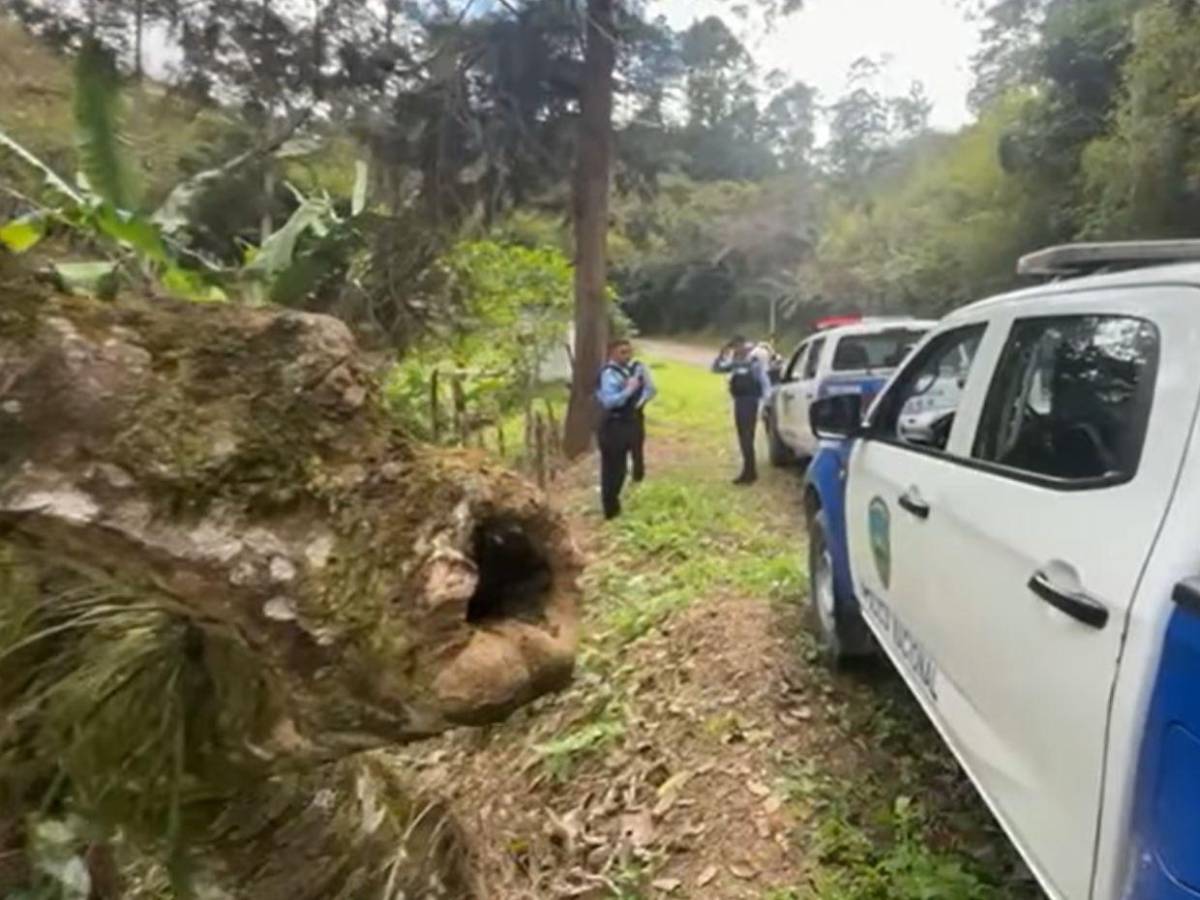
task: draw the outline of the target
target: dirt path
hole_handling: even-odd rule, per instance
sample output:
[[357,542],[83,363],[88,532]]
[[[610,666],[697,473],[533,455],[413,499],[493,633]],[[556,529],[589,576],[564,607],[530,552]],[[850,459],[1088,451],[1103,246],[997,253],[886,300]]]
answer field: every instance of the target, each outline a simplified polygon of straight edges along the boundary
[[[1038,896],[972,790],[895,679],[881,665],[835,679],[820,667],[802,625],[805,577],[798,473],[771,470],[750,490],[729,486],[733,455],[722,381],[689,365],[656,366],[661,402],[651,418],[650,479],[628,494],[624,518],[606,525],[595,512],[594,463],[586,462],[567,474],[557,489],[577,524],[577,538],[591,559],[586,586],[585,646],[575,684],[567,693],[542,701],[514,723],[455,735],[414,757],[425,784],[450,802],[476,840],[475,854],[490,898],[646,898],[883,900],[890,897],[1011,898]],[[661,359],[676,353],[658,343],[650,345]]]
[[669,361],[692,365],[703,368],[708,368],[716,354],[716,347],[654,339],[638,339],[636,343],[639,353]]

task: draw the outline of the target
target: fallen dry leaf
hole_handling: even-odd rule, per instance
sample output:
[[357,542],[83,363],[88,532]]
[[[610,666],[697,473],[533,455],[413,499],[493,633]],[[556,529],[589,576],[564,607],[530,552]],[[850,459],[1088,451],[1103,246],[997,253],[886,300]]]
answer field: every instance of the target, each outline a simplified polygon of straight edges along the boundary
[[709,866],[703,870],[697,879],[697,886],[704,887],[714,880],[717,875],[719,870],[716,866]]
[[771,792],[770,788],[761,782],[755,780],[751,780],[746,783],[747,789],[756,796],[762,798],[769,796]]
[[667,893],[673,892],[679,888],[682,883],[680,879],[674,878],[665,878],[656,880],[651,883],[652,887],[660,891]]
[[757,873],[751,867],[735,864],[730,864],[728,868],[731,873],[737,878],[745,880],[750,880],[757,877]]

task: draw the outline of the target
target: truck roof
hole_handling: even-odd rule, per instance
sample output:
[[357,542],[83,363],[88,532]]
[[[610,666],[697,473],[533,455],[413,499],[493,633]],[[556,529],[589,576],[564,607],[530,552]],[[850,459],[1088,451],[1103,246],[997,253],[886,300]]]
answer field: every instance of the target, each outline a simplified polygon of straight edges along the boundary
[[984,308],[991,308],[1011,303],[1020,304],[1031,303],[1040,298],[1095,289],[1168,284],[1200,286],[1200,262],[1184,262],[1143,267],[1056,280],[987,298],[960,308],[949,314],[946,319],[955,319],[968,316]]
[[810,334],[806,340],[816,337],[825,338],[838,338],[846,336],[873,334],[891,331],[914,329],[930,329],[936,324],[936,320],[929,320],[913,318],[889,318],[870,321],[865,321],[829,328]]

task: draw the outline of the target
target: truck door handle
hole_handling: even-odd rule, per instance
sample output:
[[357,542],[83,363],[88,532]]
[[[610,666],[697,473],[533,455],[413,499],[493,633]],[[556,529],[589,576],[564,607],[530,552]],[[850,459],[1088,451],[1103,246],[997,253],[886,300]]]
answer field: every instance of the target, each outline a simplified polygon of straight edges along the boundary
[[928,518],[930,513],[930,506],[918,497],[914,495],[912,490],[901,495],[898,500],[900,507],[912,515],[920,519],[924,520]]
[[1194,613],[1200,613],[1200,577],[1192,577],[1179,582],[1173,587],[1172,598],[1177,605]]
[[1064,590],[1055,586],[1045,572],[1037,571],[1030,579],[1027,586],[1040,599],[1062,612],[1095,629],[1103,629],[1108,621],[1109,611],[1104,605],[1081,591]]

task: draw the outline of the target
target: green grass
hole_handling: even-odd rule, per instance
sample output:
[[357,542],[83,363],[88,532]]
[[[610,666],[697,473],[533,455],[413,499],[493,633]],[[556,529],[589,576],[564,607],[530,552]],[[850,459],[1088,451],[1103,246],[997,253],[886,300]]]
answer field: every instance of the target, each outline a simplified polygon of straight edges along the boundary
[[623,515],[608,527],[605,552],[589,569],[586,579],[592,608],[600,608],[598,631],[600,641],[624,644],[637,638],[695,600],[731,592],[767,599],[797,596],[806,576],[798,520],[763,510],[779,506],[763,497],[774,479],[795,479],[795,473],[764,473],[764,484],[747,490],[728,483],[736,467],[730,405],[724,379],[692,366],[652,360],[651,367],[660,395],[648,408],[648,441],[667,444],[668,462],[655,471],[653,451],[647,481],[627,489]]
[[[808,881],[780,895],[800,900],[1030,900],[1041,895],[1025,879],[1014,853],[913,701],[898,682],[888,679],[841,701],[844,708],[833,724],[847,747],[856,743],[870,750],[864,760],[825,755],[784,762],[784,774],[778,786],[801,824],[795,838],[808,859]],[[818,677],[830,685],[836,683],[822,672]]]
[[688,439],[689,443],[711,446],[719,438],[732,436],[732,414],[725,378],[698,367],[679,363],[650,359],[649,364],[652,377],[658,390],[658,397],[647,407],[650,435],[672,435]]
[[624,735],[626,728],[623,717],[610,716],[576,727],[547,742],[535,745],[534,750],[544,761],[549,772],[559,781],[566,781],[577,763],[585,756],[601,752],[604,748]]

